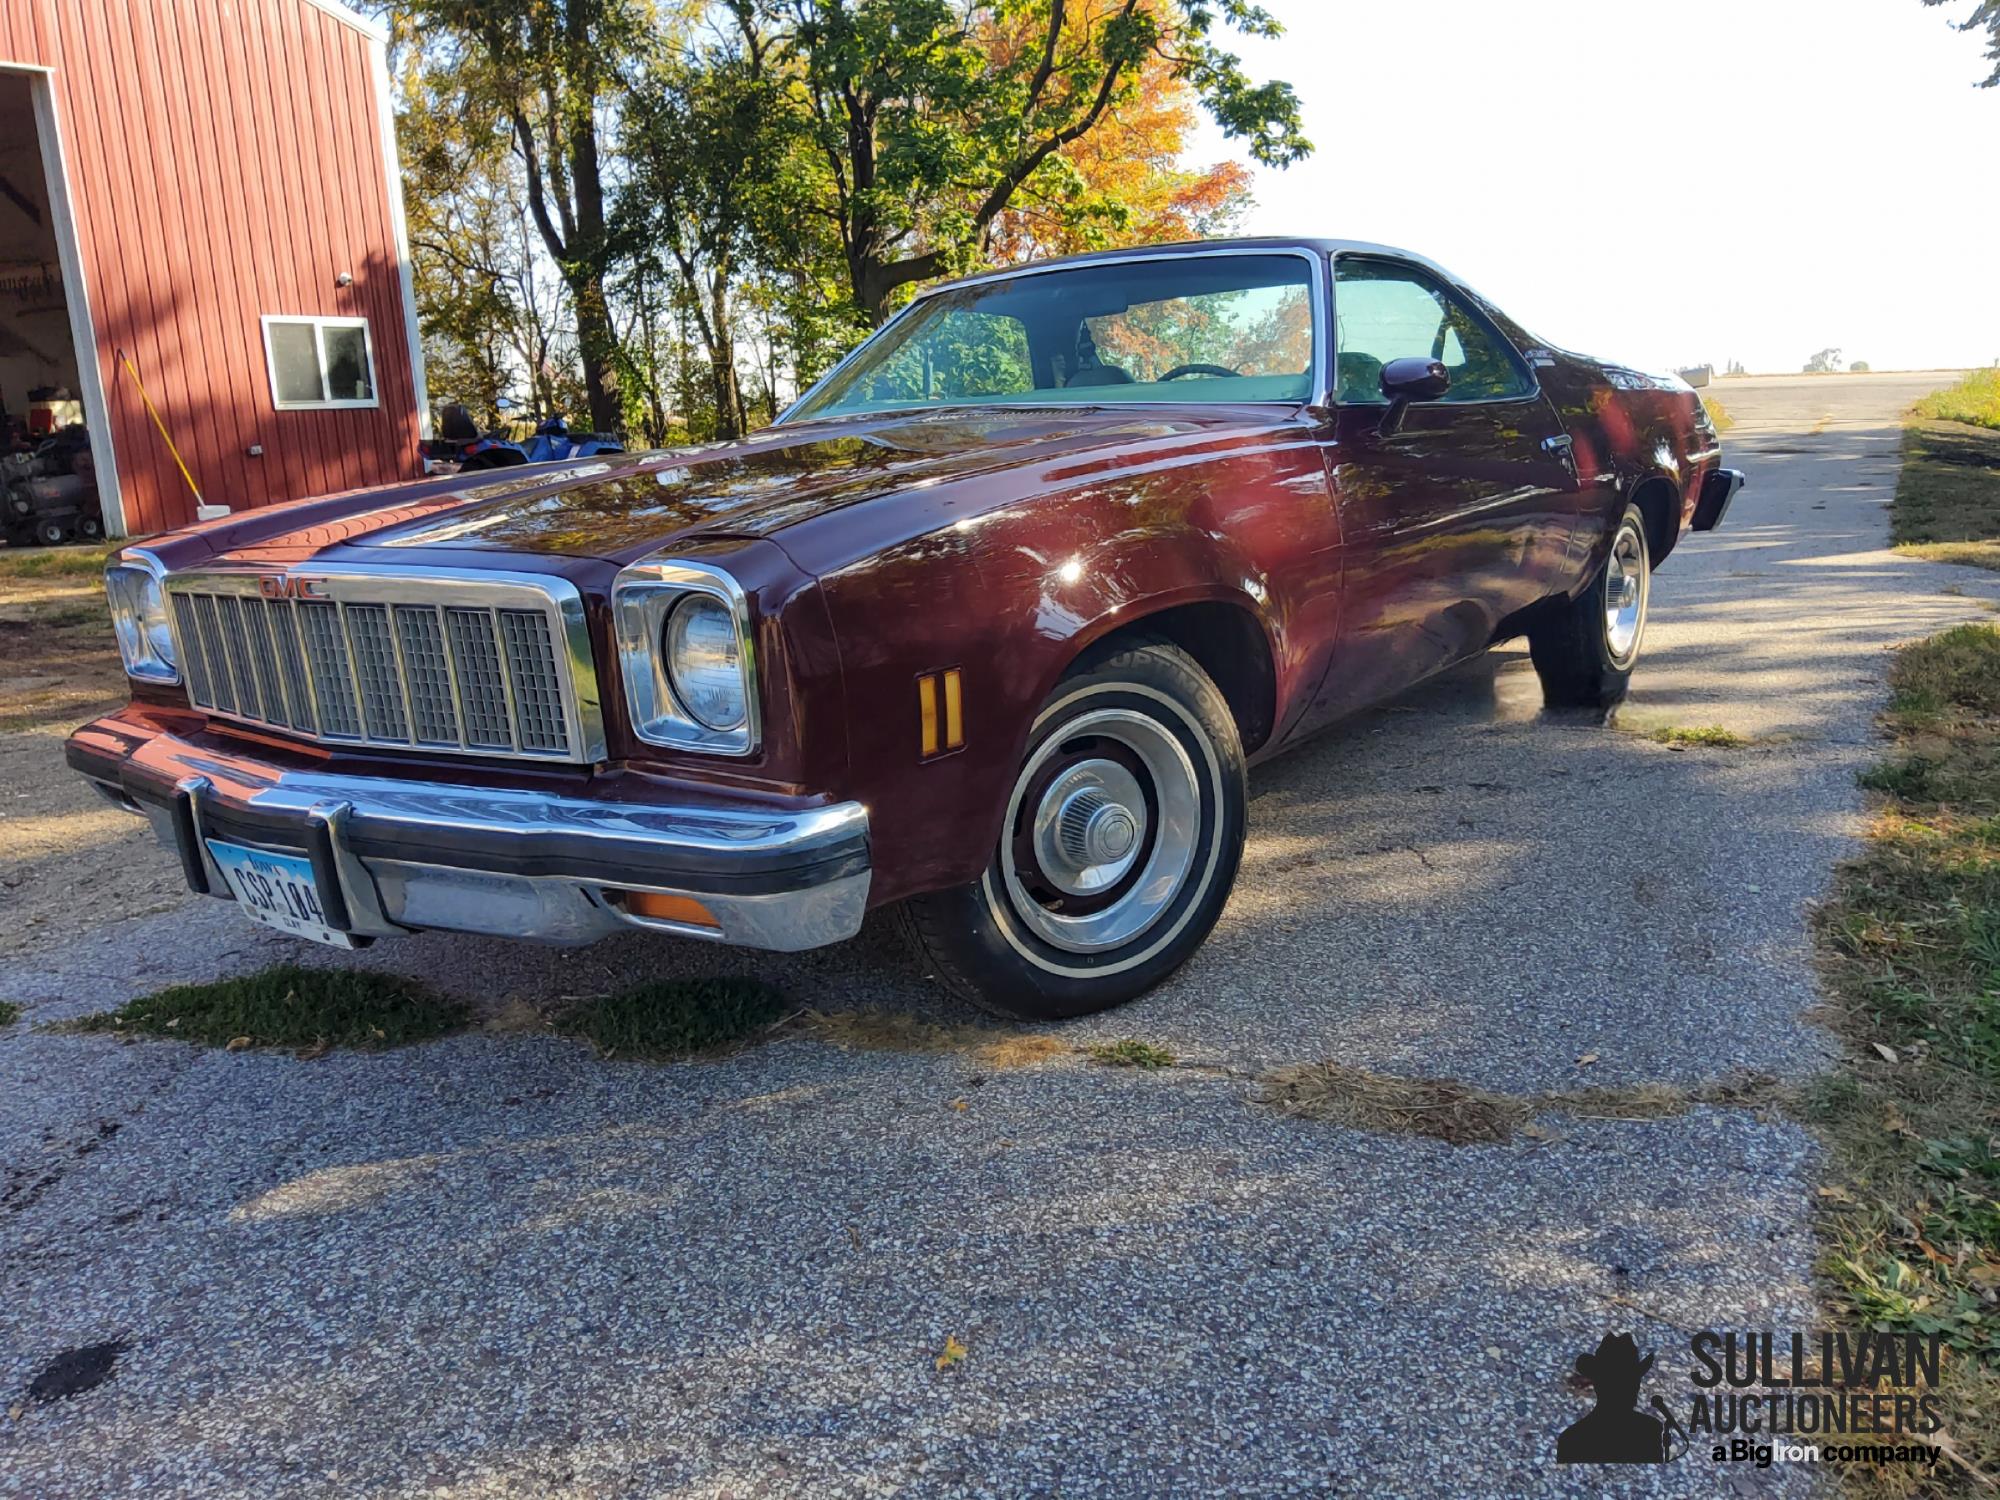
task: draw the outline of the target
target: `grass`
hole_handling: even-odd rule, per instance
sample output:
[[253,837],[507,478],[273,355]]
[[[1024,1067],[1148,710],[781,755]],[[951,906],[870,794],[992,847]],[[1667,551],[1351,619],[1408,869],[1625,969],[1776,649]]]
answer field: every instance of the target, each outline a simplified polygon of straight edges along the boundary
[[24,1008],[17,1003],[9,1001],[0,1001],[0,1028],[4,1028],[13,1024],[18,1020]]
[[2000,368],[1971,371],[1957,384],[1923,398],[1912,409],[1913,416],[1926,420],[1961,423],[2000,430]]
[[1751,743],[1747,737],[1718,725],[1701,726],[1668,726],[1651,730],[1647,736],[1655,742],[1674,747],[1741,748]]
[[1006,1071],[1046,1062],[1076,1050],[1069,1044],[1049,1035],[973,1025],[942,1026],[901,1012],[872,1008],[862,1010],[826,1013],[811,1011],[803,1019],[805,1030],[842,1049],[930,1054],[959,1053],[994,1071]]
[[[1862,779],[1883,796],[1864,854],[1846,866],[1816,923],[1834,1027],[1847,1045],[1844,1065],[1817,1086],[1804,1113],[1826,1142],[1828,1181],[1821,1191],[1825,1278],[1839,1313],[1880,1328],[1942,1333],[1957,1356],[1946,1365],[1947,1429],[1962,1459],[1988,1472],[2000,1471],[2000,629],[1975,624],[1957,628],[1900,650],[1891,673],[1893,698],[1885,720],[1896,740],[1895,755]],[[1872,1494],[1945,1493],[1949,1487],[1885,1469],[1859,1487]]]
[[352,1048],[371,1050],[433,1039],[463,1028],[467,1021],[465,1006],[440,998],[416,981],[379,973],[281,965],[261,972],[205,984],[176,986],[129,1002],[115,1010],[84,1016],[66,1028],[87,1032],[163,1037],[237,1050],[247,1047]]
[[129,543],[123,541],[102,543],[70,545],[49,548],[9,547],[0,550],[0,579],[100,578],[111,555]]
[[1760,1108],[1780,1101],[1774,1081],[1764,1074],[1737,1073],[1692,1089],[1656,1083],[1521,1095],[1500,1093],[1448,1078],[1421,1078],[1381,1074],[1335,1062],[1326,1061],[1283,1067],[1263,1076],[1258,1101],[1288,1116],[1319,1120],[1373,1132],[1418,1134],[1456,1145],[1503,1143],[1522,1133],[1535,1133],[1533,1121],[1545,1112],[1590,1119],[1656,1119],[1682,1114],[1699,1105],[1729,1108]]
[[1703,393],[1699,398],[1717,432],[1725,432],[1736,426],[1736,420],[1733,415],[1721,401]]
[[1091,1060],[1103,1066],[1136,1068],[1149,1071],[1172,1067],[1176,1061],[1176,1055],[1168,1049],[1134,1038],[1127,1038],[1116,1041],[1092,1044],[1086,1050]]
[[[1902,469],[1891,513],[1891,540],[1896,549],[1928,560],[2000,569],[2000,429],[2000,408],[1996,408],[1988,425],[1921,417],[1908,423],[1904,429]],[[1959,406],[1948,409],[1972,412],[1974,407]],[[1939,399],[1932,396],[1918,410]]]
[[555,1031],[589,1041],[601,1055],[656,1060],[673,1060],[719,1051],[769,1030],[788,1010],[783,994],[763,982],[750,978],[713,977],[693,980],[658,981],[586,1002],[555,1021]]

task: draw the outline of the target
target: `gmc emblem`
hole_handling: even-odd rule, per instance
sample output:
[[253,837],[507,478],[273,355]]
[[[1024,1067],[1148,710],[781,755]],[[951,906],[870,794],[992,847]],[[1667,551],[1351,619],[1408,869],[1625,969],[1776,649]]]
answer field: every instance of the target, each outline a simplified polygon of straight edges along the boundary
[[325,595],[324,585],[318,580],[287,575],[263,575],[258,578],[259,593],[267,599],[275,600],[321,598]]

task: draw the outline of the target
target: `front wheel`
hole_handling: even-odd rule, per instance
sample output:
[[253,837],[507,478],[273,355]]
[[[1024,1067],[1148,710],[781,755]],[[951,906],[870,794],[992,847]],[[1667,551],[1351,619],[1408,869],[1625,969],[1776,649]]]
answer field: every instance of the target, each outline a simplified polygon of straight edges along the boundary
[[1011,790],[1000,837],[982,877],[965,887],[912,899],[902,908],[905,931],[944,984],[976,1004],[1020,1019],[1062,1019],[1103,1009],[1142,994],[1183,964],[1210,932],[1232,888],[1244,840],[1247,798],[1244,758],[1234,721],[1217,687],[1189,656],[1165,642],[1144,642],[1083,662],[1059,683],[1039,712]]
[[1590,586],[1529,631],[1530,656],[1541,680],[1546,702],[1553,707],[1609,707],[1624,698],[1642,645],[1649,597],[1651,567],[1644,514],[1636,505],[1625,506],[1603,566]]

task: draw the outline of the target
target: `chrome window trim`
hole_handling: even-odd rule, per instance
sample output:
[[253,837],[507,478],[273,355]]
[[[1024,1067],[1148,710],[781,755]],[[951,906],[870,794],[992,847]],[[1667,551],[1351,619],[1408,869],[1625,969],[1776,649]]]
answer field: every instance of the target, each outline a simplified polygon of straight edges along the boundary
[[[613,582],[612,597],[621,675],[632,729],[639,739],[651,745],[738,757],[754,754],[761,745],[761,690],[747,595],[736,578],[716,566],[664,557],[643,559],[622,569]],[[678,701],[666,665],[662,631],[672,607],[691,592],[721,600],[736,623],[746,702],[744,723],[730,731],[714,731],[698,721]]]
[[[962,408],[1009,407],[1055,410],[1157,406],[1277,406],[1289,408],[1321,405],[1329,392],[1330,346],[1334,331],[1327,292],[1328,260],[1321,251],[1301,245],[1267,246],[1227,246],[1191,251],[1134,250],[1087,260],[1073,260],[998,270],[943,283],[920,292],[909,304],[847,354],[783,411],[771,425],[780,427],[873,344],[932,297],[1000,281],[1143,262],[1174,262],[1229,257],[1298,257],[1309,263],[1308,289],[1315,335],[1313,366],[1306,400],[1223,402],[1037,402],[1030,400],[959,404]],[[953,402],[931,402],[908,407],[826,413],[826,417],[863,418],[899,412],[953,409]]]
[[[160,588],[163,607],[167,606],[166,595],[167,571],[158,558],[149,551],[135,547],[127,547],[114,554],[105,567],[105,574],[118,567],[133,568],[150,573]],[[185,654],[171,607],[166,607],[170,635],[174,642],[175,658],[170,675],[135,673],[124,662],[121,647],[121,664],[131,680],[162,686],[180,686],[185,680]],[[110,598],[107,585],[107,606]]]
[[[276,571],[237,565],[209,566],[164,573],[163,586],[167,593],[210,593],[262,598],[260,579],[281,571],[284,578],[318,583],[325,591],[304,601],[382,605],[392,645],[399,661],[403,652],[394,608],[402,604],[438,609],[441,626],[444,608],[539,609],[549,623],[553,643],[568,661],[559,683],[572,751],[560,754],[522,749],[509,673],[502,669],[510,716],[511,747],[474,747],[466,744],[462,722],[459,745],[418,742],[406,672],[401,679],[406,736],[401,743],[370,736],[353,651],[347,651],[347,665],[362,736],[327,735],[316,684],[306,670],[316,729],[312,735],[248,715],[208,707],[203,713],[316,744],[367,750],[409,749],[492,759],[526,760],[550,764],[603,762],[607,755],[600,687],[582,594],[570,581],[549,575],[498,570],[428,568],[418,573],[404,567],[344,563],[337,567],[301,567]],[[187,661],[177,607],[168,610],[177,652]]]
[[[1478,324],[1513,358],[1518,371],[1525,374],[1529,387],[1522,393],[1460,401],[1437,400],[1423,405],[1447,410],[1538,402],[1543,394],[1536,368],[1489,315],[1480,298],[1467,287],[1435,265],[1405,254],[1373,249],[1341,249],[1331,256],[1330,277],[1333,297],[1329,307],[1328,334],[1337,361],[1339,270],[1341,260],[1359,260],[1390,264],[1431,280],[1457,299]],[[1341,402],[1336,387],[1329,388],[1327,405],[1350,410],[1387,409],[1387,398],[1369,401]]]

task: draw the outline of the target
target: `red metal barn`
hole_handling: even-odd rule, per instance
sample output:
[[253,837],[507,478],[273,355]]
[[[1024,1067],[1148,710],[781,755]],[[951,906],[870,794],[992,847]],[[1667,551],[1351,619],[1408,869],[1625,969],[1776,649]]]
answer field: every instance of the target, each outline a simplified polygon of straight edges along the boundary
[[81,420],[87,427],[108,532],[148,534],[196,519],[198,488],[206,515],[419,475],[426,405],[382,28],[332,0],[0,0],[0,398],[18,442],[25,408],[42,428]]

